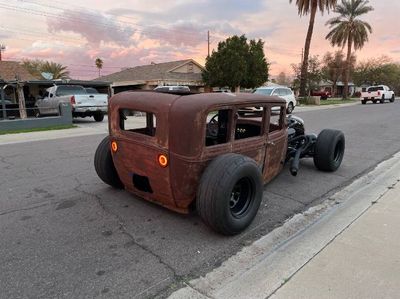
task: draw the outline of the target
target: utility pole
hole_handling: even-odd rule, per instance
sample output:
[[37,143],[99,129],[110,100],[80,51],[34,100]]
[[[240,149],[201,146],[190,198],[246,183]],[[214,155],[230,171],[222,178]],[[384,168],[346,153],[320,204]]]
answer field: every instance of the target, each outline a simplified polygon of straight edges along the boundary
[[208,43],[207,41],[208,49],[208,53],[207,57],[210,57],[210,33],[211,32],[207,31],[207,39]]
[[7,47],[3,44],[0,44],[0,61],[2,61],[2,53],[6,48]]

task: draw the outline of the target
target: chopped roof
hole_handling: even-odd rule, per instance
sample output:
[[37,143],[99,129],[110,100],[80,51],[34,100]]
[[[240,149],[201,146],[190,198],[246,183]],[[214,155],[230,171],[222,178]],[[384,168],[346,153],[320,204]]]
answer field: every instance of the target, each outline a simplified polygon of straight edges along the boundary
[[38,80],[38,78],[30,74],[19,62],[13,61],[0,61],[0,80],[9,81],[15,81],[17,78],[21,81]]
[[120,71],[109,75],[103,76],[95,80],[99,80],[115,82],[125,81],[146,80],[178,79],[179,80],[201,80],[201,74],[197,73],[178,73],[173,71],[180,66],[184,65],[189,62],[192,62],[198,65],[193,59],[182,60],[169,62],[159,63],[147,65],[138,66]]

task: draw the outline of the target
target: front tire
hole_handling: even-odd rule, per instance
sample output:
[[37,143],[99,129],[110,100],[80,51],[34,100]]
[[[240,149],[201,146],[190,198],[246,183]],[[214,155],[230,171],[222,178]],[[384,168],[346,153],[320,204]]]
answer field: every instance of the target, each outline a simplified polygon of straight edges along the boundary
[[395,100],[395,95],[393,94],[390,100],[390,102],[394,102]]
[[97,113],[94,115],[94,119],[96,122],[100,122],[103,121],[104,117],[104,114],[102,113]]
[[122,189],[124,187],[119,177],[114,165],[111,152],[110,145],[109,137],[107,136],[102,140],[97,149],[95,153],[94,162],[95,169],[97,174],[102,181],[111,186],[118,189]]
[[40,118],[42,116],[38,107],[35,107],[34,110],[34,115],[36,118]]
[[294,108],[294,104],[291,102],[289,102],[286,113],[289,114],[291,114],[293,112]]
[[263,188],[262,175],[255,161],[245,156],[231,153],[220,156],[216,158],[208,165],[201,178],[197,193],[196,206],[198,213],[205,223],[213,229],[218,232],[225,235],[234,235],[240,233],[250,225],[257,213],[262,199]]
[[320,170],[325,171],[332,172],[337,170],[341,164],[344,155],[345,147],[345,138],[343,132],[338,130],[326,129],[321,131],[317,138],[314,150],[314,165]]

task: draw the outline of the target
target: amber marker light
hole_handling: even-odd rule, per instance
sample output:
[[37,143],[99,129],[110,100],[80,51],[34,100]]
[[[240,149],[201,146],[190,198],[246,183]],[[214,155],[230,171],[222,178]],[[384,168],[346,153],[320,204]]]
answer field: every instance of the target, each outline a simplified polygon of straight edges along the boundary
[[111,144],[111,148],[113,152],[116,152],[118,150],[118,146],[116,141],[113,141]]
[[168,159],[166,155],[162,154],[161,153],[158,157],[158,162],[161,167],[167,167],[168,163]]

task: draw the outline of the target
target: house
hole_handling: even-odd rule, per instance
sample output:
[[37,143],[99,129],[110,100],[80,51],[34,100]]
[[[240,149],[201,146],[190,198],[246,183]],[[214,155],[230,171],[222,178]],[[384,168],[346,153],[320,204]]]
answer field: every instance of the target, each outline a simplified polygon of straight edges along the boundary
[[[342,96],[343,96],[344,90],[344,84],[342,81],[338,81],[336,84],[336,92],[333,91],[333,82],[329,80],[325,81],[320,82],[319,86],[319,90],[322,91],[326,91],[333,95],[337,96],[335,97]],[[355,93],[356,89],[355,84],[351,82],[348,83],[349,95],[351,96]]]
[[204,91],[204,83],[201,74],[204,68],[202,65],[191,59],[159,63],[152,63],[148,65],[143,65],[130,68],[98,78],[98,80],[113,82],[111,86],[113,90],[113,93],[136,89],[151,90],[158,86],[164,86],[181,85],[188,86],[193,91]]
[[[96,89],[100,92],[110,94],[110,82],[98,81],[87,81],[67,79],[48,80],[37,78],[29,73],[19,62],[11,61],[0,61],[0,91],[3,91],[5,103],[7,101],[7,117],[11,116],[17,118],[24,118],[34,115],[34,106],[37,99],[43,96],[46,89],[54,85],[80,85],[86,87],[92,87]],[[0,98],[0,109],[2,106],[2,101]],[[0,118],[5,118],[2,114]]]

